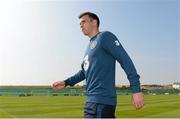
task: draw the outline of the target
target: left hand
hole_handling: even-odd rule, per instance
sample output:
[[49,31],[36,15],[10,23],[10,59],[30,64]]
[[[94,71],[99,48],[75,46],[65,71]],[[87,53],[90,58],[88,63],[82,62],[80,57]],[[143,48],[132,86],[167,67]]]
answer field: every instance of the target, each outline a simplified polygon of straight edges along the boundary
[[142,108],[144,105],[144,97],[143,93],[139,92],[141,93],[136,93],[132,94],[132,102],[135,108],[138,109]]

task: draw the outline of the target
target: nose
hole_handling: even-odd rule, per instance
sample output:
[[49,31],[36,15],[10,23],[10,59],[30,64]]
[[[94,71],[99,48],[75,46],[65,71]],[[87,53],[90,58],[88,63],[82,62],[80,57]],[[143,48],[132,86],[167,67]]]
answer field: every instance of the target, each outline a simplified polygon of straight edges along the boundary
[[83,26],[84,25],[80,24],[80,28],[83,28]]
[[84,24],[83,22],[80,22],[80,28],[83,28]]

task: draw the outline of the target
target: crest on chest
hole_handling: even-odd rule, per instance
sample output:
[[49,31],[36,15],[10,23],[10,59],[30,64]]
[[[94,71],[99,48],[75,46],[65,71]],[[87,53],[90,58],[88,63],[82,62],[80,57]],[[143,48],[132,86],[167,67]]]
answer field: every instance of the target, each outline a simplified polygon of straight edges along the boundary
[[93,49],[96,47],[97,43],[97,41],[94,41],[90,44],[90,48]]

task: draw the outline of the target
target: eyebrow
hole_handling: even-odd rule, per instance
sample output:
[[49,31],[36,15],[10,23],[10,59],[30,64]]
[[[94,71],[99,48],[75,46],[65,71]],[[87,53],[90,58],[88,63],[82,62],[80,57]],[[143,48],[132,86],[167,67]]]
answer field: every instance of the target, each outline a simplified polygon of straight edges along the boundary
[[81,26],[81,23],[85,22],[85,20],[82,20],[80,23]]
[[83,22],[85,22],[85,20],[80,21]]

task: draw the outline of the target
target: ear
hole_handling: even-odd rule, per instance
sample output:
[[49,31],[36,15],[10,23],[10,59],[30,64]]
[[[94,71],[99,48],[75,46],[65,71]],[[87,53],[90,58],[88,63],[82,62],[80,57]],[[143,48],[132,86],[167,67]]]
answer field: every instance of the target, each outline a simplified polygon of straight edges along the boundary
[[97,20],[93,20],[93,25],[96,26],[97,26]]

